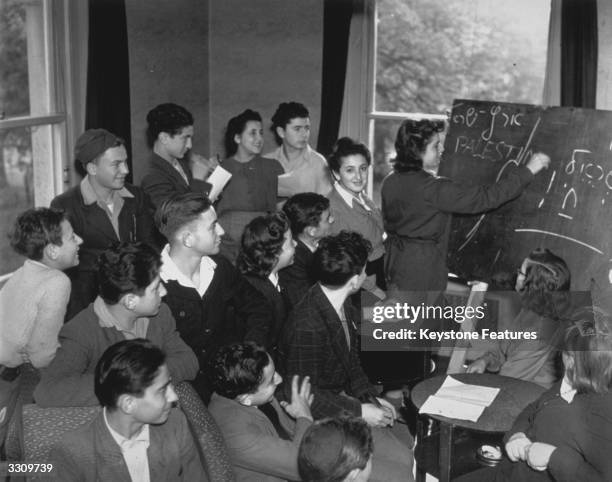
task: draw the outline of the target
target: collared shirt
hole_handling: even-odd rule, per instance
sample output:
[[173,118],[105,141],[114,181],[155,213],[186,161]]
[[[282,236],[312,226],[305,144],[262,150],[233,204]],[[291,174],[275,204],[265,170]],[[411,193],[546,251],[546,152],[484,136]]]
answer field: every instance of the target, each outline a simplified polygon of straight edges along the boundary
[[132,330],[128,330],[121,326],[117,319],[111,314],[105,302],[99,296],[95,299],[93,309],[98,318],[100,327],[105,328],[115,328],[128,340],[138,338],[146,338],[149,321],[149,319],[145,317],[138,318],[135,322]]
[[268,276],[268,278],[277,290],[278,291],[280,292],[279,279],[279,277],[277,273],[271,272]]
[[111,204],[108,204],[98,196],[90,182],[89,174],[83,178],[80,184],[81,193],[85,204],[90,205],[96,203],[108,216],[114,230],[118,238],[122,241],[129,241],[120,239],[118,218],[124,203],[123,198],[133,198],[134,196],[124,187],[118,190],[113,190],[111,196]]
[[331,290],[320,284],[322,290],[324,294],[327,298],[338,315],[340,319],[345,336],[346,340],[349,349],[350,351],[350,333],[348,327],[348,320],[347,320],[344,308],[344,302],[346,298],[342,292],[335,290]]
[[150,444],[150,440],[149,425],[145,423],[139,432],[129,439],[120,434],[113,429],[108,422],[106,408],[106,406],[103,410],[104,422],[112,437],[119,446],[129,472],[132,482],[150,482],[150,474],[147,450]]
[[356,202],[360,204],[366,211],[371,211],[371,208],[367,204],[361,191],[358,196],[354,196],[345,189],[337,182],[335,182],[334,187],[335,189],[349,207],[353,208],[353,203]]
[[324,195],[328,194],[332,187],[331,182],[331,177],[326,159],[308,145],[303,151],[300,156],[293,160],[289,160],[285,154],[282,146],[264,156],[263,157],[276,159],[282,166],[286,173],[278,177],[278,195],[282,197],[289,197],[295,194],[303,192],[314,192]]
[[214,275],[216,264],[209,256],[203,256],[200,262],[199,286],[195,286],[191,278],[182,273],[169,255],[170,246],[167,244],[162,251],[161,255],[162,265],[160,272],[160,276],[163,281],[175,280],[181,285],[188,288],[194,288],[202,298],[210,285]]
[[566,376],[563,377],[560,389],[560,397],[569,403],[571,403],[574,397],[577,392],[577,390],[572,387],[568,380]]

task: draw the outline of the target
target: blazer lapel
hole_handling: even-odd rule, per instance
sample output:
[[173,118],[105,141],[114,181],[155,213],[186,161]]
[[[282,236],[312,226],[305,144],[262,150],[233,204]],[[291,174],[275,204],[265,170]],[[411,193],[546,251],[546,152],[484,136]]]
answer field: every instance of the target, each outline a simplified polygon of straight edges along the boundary
[[85,218],[86,227],[83,232],[90,233],[97,232],[100,236],[109,240],[110,242],[119,241],[118,237],[113,228],[110,220],[105,212],[96,203],[84,206],[87,214]]
[[[154,166],[161,171],[167,176],[171,177],[174,183],[183,185],[185,187],[189,187],[185,180],[173,166],[168,162],[162,158],[156,155],[154,159]],[[189,178],[188,172],[185,168],[185,164],[181,163],[181,166]]]
[[97,456],[96,464],[97,480],[106,480],[115,482],[130,481],[131,479],[127,466],[119,447],[108,430],[104,421],[104,416],[102,411],[96,419],[94,423],[94,435],[95,453]]

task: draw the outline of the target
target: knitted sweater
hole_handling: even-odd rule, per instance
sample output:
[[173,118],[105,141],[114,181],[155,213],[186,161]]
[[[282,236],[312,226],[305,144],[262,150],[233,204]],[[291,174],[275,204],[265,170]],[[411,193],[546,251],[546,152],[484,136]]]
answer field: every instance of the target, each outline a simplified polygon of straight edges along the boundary
[[16,271],[0,291],[0,364],[13,367],[28,361],[37,368],[46,367],[52,360],[59,345],[58,334],[62,326],[70,292],[70,280],[63,272],[31,260],[26,260],[23,266]]

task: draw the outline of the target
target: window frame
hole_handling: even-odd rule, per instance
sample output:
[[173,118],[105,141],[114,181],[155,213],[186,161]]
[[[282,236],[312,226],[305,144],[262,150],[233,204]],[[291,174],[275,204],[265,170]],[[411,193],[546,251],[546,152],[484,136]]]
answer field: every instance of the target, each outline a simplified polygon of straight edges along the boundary
[[[62,192],[70,182],[72,169],[68,161],[68,139],[74,137],[75,124],[67,114],[68,108],[74,104],[70,84],[70,50],[71,41],[69,17],[69,0],[39,0],[40,4],[26,1],[22,2],[37,9],[40,5],[41,11],[35,14],[31,24],[26,26],[28,61],[29,90],[31,103],[29,115],[6,117],[0,119],[0,131],[18,128],[32,128],[32,147],[34,206],[48,206],[53,198]],[[34,94],[39,96],[36,106],[32,107],[32,88],[39,88]],[[6,280],[13,273],[0,273],[0,283]],[[30,56],[34,57],[42,54],[43,60],[35,63]]]

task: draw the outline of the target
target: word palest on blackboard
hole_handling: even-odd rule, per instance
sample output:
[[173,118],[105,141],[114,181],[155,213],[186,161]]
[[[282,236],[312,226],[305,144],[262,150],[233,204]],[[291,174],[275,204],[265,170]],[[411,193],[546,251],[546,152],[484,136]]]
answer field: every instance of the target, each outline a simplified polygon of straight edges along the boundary
[[538,247],[546,247],[566,260],[572,273],[572,289],[588,290],[592,276],[610,263],[612,243],[612,111],[558,107],[549,107],[482,101],[456,100],[453,106],[439,174],[472,185],[482,185],[495,182],[516,165],[525,165],[533,153],[540,151],[550,156],[551,162],[549,169],[540,173],[521,196],[496,210],[476,216],[454,215],[450,231],[448,264],[451,271],[467,279],[510,279],[528,253]]

